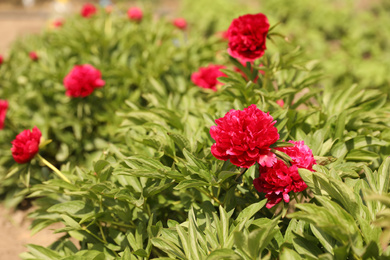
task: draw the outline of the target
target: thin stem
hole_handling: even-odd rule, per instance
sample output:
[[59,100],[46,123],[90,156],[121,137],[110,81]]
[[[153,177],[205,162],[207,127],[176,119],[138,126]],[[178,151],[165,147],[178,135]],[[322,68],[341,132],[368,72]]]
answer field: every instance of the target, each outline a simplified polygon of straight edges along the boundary
[[135,225],[131,225],[118,222],[112,221],[108,222],[106,222],[117,226],[119,226],[127,228],[136,228],[136,227]]
[[101,223],[98,223],[99,229],[101,233],[102,237],[103,240],[105,244],[107,244],[107,240],[106,239],[101,225],[99,224]]
[[68,178],[61,173],[61,171],[60,171],[53,165],[41,156],[42,155],[37,154],[37,156],[41,162],[54,171],[60,178],[69,183],[71,183]]
[[293,193],[296,203],[300,203],[300,201],[299,201],[296,193],[294,191]]
[[235,179],[236,182],[248,169],[249,168],[244,168],[240,173]]
[[223,202],[222,204],[219,199],[218,199],[213,195],[211,194],[207,191],[201,188],[202,189],[198,189],[198,190],[207,196],[211,199],[212,199],[218,203],[219,205],[223,206]]
[[106,244],[108,242],[106,242],[96,235],[86,228],[81,229],[85,231],[86,231],[86,232],[102,243]]

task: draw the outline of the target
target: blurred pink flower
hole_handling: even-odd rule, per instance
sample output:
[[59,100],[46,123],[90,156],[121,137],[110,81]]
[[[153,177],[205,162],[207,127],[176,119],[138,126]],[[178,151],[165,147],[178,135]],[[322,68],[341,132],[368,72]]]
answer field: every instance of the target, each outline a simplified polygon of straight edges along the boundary
[[105,81],[101,78],[102,76],[100,71],[89,64],[79,65],[74,66],[67,76],[64,78],[63,82],[66,89],[66,95],[70,97],[85,97],[90,95],[96,88],[100,88],[105,85]]
[[85,3],[87,4],[84,4],[81,10],[81,15],[86,18],[90,18],[92,16],[96,14],[97,10],[97,9],[94,4],[89,3]]
[[128,9],[127,14],[129,19],[134,21],[138,21],[138,22],[142,20],[143,16],[143,13],[141,9],[137,7],[132,7]]
[[1,100],[0,98],[0,129],[3,129],[4,128],[4,124],[6,116],[6,115],[8,108],[9,105],[7,100]]
[[200,67],[198,71],[193,73],[192,74],[191,79],[194,84],[200,87],[207,89],[211,89],[215,91],[217,90],[216,85],[221,84],[223,84],[216,79],[219,77],[227,76],[222,72],[219,70],[225,68],[225,66],[221,65],[210,65],[206,67]]
[[183,18],[177,18],[173,20],[173,25],[179,29],[184,30],[187,28],[187,21]]

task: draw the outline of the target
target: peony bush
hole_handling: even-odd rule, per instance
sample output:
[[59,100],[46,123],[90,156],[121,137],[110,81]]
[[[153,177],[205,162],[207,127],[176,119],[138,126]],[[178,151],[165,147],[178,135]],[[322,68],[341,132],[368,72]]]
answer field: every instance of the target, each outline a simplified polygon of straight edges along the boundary
[[[108,12],[91,4],[84,6],[80,14],[66,18],[61,26],[15,44],[0,68],[0,96],[2,100],[0,140],[1,191],[5,204],[15,205],[27,197],[32,199],[36,209],[29,216],[34,220],[30,230],[35,233],[55,223],[62,236],[50,246],[27,245],[28,252],[21,254],[22,259],[386,259],[390,256],[388,237],[390,162],[388,99],[383,83],[366,85],[364,75],[357,77],[344,71],[326,70],[334,61],[320,57],[320,62],[312,58],[324,52],[306,44],[301,51],[297,45],[319,32],[294,28],[298,39],[287,35],[295,24],[287,11],[288,5],[265,4],[261,10],[248,12],[232,3],[230,7],[218,0],[209,4],[208,12],[201,1],[186,1],[180,20],[156,16],[147,8],[123,6],[123,10]],[[350,55],[354,61],[353,50],[332,50],[332,54]],[[297,17],[306,17],[312,5],[297,10]],[[335,1],[319,4],[326,14]],[[32,61],[28,56],[33,49],[39,59]],[[218,13],[218,22],[207,12]],[[334,36],[323,24],[327,37]],[[329,38],[317,44],[328,45]],[[227,30],[225,39],[218,33]],[[290,4],[294,8],[300,1]]]

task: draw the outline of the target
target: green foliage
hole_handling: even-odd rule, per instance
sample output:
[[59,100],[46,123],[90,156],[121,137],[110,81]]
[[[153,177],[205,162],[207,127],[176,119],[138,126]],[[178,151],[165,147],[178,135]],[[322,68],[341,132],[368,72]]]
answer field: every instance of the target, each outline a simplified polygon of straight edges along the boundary
[[[33,234],[54,223],[62,223],[55,232],[65,234],[48,248],[27,244],[28,252],[21,255],[23,259],[339,259],[386,259],[390,257],[388,246],[390,238],[389,183],[390,147],[389,114],[387,61],[381,64],[388,52],[387,29],[377,30],[390,19],[379,7],[390,9],[385,3],[372,4],[366,13],[349,1],[269,1],[261,4],[261,11],[268,16],[272,25],[281,22],[268,36],[267,49],[263,58],[245,66],[225,53],[226,45],[215,33],[226,28],[233,18],[249,12],[237,3],[227,4],[223,1],[201,1],[184,1],[182,14],[188,14],[189,29],[185,32],[176,29],[165,17],[154,18],[147,11],[143,22],[133,23],[119,13],[106,14],[101,10],[94,18],[69,17],[62,29],[50,30],[15,43],[6,61],[0,68],[0,95],[10,102],[5,129],[0,132],[0,191],[8,205],[17,205],[24,197],[33,198],[37,209],[29,215],[34,219],[31,229]],[[256,191],[252,182],[259,174],[259,165],[254,165],[245,171],[228,162],[215,159],[210,150],[213,140],[208,132],[215,121],[231,109],[242,109],[252,104],[273,115],[281,140],[303,140],[312,150],[317,162],[313,171],[300,169],[299,173],[309,189],[300,194],[290,194],[290,203],[282,203],[270,209],[265,207],[265,195]],[[36,159],[27,165],[15,166],[10,153],[10,143],[18,132],[35,125],[40,128],[46,140],[51,139],[39,152],[59,169],[71,182],[56,177]],[[62,80],[74,64],[90,63],[102,71],[106,85],[85,99],[66,98]],[[195,87],[190,78],[193,72],[210,63],[225,65],[224,73],[228,76],[217,79],[223,83],[216,92]],[[28,60],[28,51],[38,51],[39,60],[35,62]],[[235,68],[245,72],[245,78]]]

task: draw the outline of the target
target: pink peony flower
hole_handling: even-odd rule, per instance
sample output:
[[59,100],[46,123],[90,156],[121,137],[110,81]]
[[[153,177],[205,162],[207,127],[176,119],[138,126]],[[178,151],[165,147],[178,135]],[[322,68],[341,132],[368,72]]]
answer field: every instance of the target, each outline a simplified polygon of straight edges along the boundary
[[291,165],[295,165],[299,168],[304,168],[313,171],[312,167],[315,163],[316,164],[312,151],[308,146],[304,144],[304,141],[294,141],[290,140],[289,143],[295,144],[293,145],[295,146],[285,147],[274,148],[285,153],[290,156],[292,160]]
[[15,139],[11,142],[13,147],[11,149],[13,158],[17,163],[22,164],[29,162],[38,153],[41,134],[40,130],[35,126],[30,133],[30,130],[25,130],[18,134]]
[[127,12],[128,17],[130,20],[137,21],[137,22],[141,21],[143,17],[143,13],[141,9],[137,7],[131,7],[133,8],[129,8]]
[[97,9],[94,5],[90,3],[85,3],[87,4],[84,4],[81,10],[81,15],[86,18],[89,18],[96,14],[97,10]]
[[187,28],[187,21],[183,18],[177,18],[173,20],[173,25],[179,29],[184,30]]
[[52,24],[54,28],[58,28],[63,26],[64,22],[63,20],[57,19],[58,20],[54,20],[52,23]]
[[84,97],[88,96],[97,88],[103,87],[105,85],[105,81],[101,78],[102,76],[100,71],[89,64],[83,65],[76,65],[64,79],[63,83],[66,89],[66,95],[70,97]]
[[260,14],[248,14],[234,19],[229,27],[228,32],[229,44],[228,52],[231,56],[244,61],[252,61],[259,58],[264,55],[264,52],[266,48],[266,39],[268,31],[270,26],[267,18],[264,14],[258,13]]
[[235,165],[245,168],[249,168],[257,162],[262,166],[271,167],[277,160],[275,154],[271,152],[270,146],[279,139],[279,135],[275,126],[276,121],[273,121],[273,117],[266,113],[260,110],[253,104],[242,111],[232,109],[223,117],[216,120],[217,126],[211,126],[210,131],[211,137],[216,141],[211,148],[211,153],[218,159],[227,161],[229,159]]
[[36,52],[33,51],[29,53],[29,57],[32,59],[30,60],[37,61],[39,58]]
[[0,129],[3,129],[4,127],[4,123],[6,116],[7,111],[8,109],[8,105],[9,107],[8,101],[4,100],[1,100],[0,98]]
[[253,183],[257,191],[266,193],[266,197],[268,200],[266,207],[271,208],[283,200],[288,203],[290,199],[288,192],[300,192],[306,189],[307,185],[303,181],[298,172],[298,168],[304,168],[313,171],[312,166],[316,163],[311,150],[308,146],[304,145],[304,141],[293,142],[295,141],[288,141],[295,145],[292,147],[281,147],[276,149],[285,153],[291,157],[292,160],[290,168],[281,160],[277,160],[276,164],[274,164],[272,168],[260,168],[260,176],[253,181]]
[[280,100],[276,100],[276,102],[279,106],[283,108],[284,107],[284,103],[283,99],[278,99]]
[[207,89],[211,89],[215,91],[217,90],[216,87],[218,84],[222,84],[216,79],[219,77],[227,76],[222,72],[219,70],[225,68],[225,66],[221,65],[210,65],[206,67],[200,67],[198,71],[193,73],[191,77],[192,82],[196,85],[203,88]]

